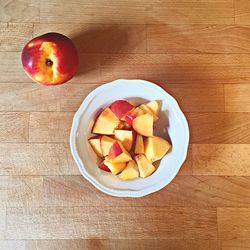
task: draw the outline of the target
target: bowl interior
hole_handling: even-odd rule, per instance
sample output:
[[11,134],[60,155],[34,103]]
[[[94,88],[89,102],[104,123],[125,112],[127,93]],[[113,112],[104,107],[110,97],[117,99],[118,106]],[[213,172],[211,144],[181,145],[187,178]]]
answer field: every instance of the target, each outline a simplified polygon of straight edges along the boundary
[[[121,196],[130,193],[140,197],[140,192],[147,190],[151,190],[156,191],[156,187],[163,187],[171,181],[177,173],[186,156],[189,135],[188,135],[187,124],[185,118],[174,99],[159,87],[153,84],[138,80],[120,80],[111,83],[103,85],[91,93],[85,100],[78,111],[75,116],[75,130],[72,128],[71,135],[74,139],[72,150],[73,156],[77,155],[79,168],[85,177],[87,176],[90,181],[100,189],[110,193],[114,192],[114,195]],[[92,137],[91,130],[95,119],[101,108],[105,108],[118,99],[124,99],[133,101],[139,104],[147,101],[156,100],[160,100],[162,104],[161,113],[153,133],[167,139],[172,143],[172,150],[158,163],[158,168],[152,175],[144,179],[140,178],[128,181],[122,181],[118,177],[105,172],[98,168],[99,160],[88,143],[88,138]]]

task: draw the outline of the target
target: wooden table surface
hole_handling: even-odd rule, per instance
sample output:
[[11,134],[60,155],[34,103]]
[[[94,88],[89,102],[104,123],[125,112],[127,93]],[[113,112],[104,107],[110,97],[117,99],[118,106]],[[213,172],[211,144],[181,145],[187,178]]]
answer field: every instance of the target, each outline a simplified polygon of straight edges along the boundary
[[[7,250],[108,249],[146,249],[197,250],[220,249],[225,250],[250,249],[250,0],[244,0],[118,0],[114,1],[106,0],[0,0],[0,7],[0,240],[0,250]],[[81,176],[69,150],[69,135],[73,115],[87,94],[101,84],[119,78],[144,79],[157,83],[176,98],[187,117],[190,127],[191,137],[188,157],[182,169],[172,183],[157,193],[139,199],[110,197],[97,190]],[[25,75],[20,62],[20,53],[24,44],[33,37],[50,31],[56,31],[67,35],[73,39],[78,49],[81,63],[78,74],[67,84],[54,87],[43,87],[34,83]]]

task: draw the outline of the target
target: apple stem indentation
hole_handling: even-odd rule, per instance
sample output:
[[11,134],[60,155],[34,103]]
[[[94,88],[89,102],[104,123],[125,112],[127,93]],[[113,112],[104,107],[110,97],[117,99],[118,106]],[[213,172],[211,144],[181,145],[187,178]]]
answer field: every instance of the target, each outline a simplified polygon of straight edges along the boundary
[[49,60],[51,59],[46,59],[46,60],[45,64],[50,67],[53,65],[53,61]]

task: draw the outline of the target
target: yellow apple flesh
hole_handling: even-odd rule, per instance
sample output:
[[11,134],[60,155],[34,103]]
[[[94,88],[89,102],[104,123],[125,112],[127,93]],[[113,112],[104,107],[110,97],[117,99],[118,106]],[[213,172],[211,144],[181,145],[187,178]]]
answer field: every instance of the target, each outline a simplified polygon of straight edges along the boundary
[[146,155],[137,155],[136,157],[135,155],[135,160],[136,160],[140,175],[140,177],[144,178],[149,176],[155,171],[155,167],[151,164],[145,156]]
[[114,131],[116,127],[120,124],[120,121],[112,111],[108,108],[106,108],[99,116],[96,121],[93,128],[92,132],[98,134],[110,135],[114,134]]
[[103,157],[103,156],[100,143],[100,136],[96,136],[91,138],[90,137],[89,142],[91,146],[94,151],[98,156]]
[[103,156],[107,156],[109,153],[109,151],[111,147],[116,140],[112,138],[109,136],[103,135],[105,136],[101,136],[100,142],[100,146],[102,151],[102,154]]
[[130,130],[116,130],[114,131],[115,135],[115,138],[120,141],[127,151],[130,151],[136,138],[136,133],[134,131]]
[[139,171],[136,163],[133,159],[132,161],[129,161],[126,166],[124,170],[119,174],[119,177],[123,180],[129,180],[134,179],[139,177]]
[[135,118],[133,121],[132,125],[134,130],[139,134],[145,136],[153,136],[153,117],[152,115],[147,113],[147,114],[142,115]]
[[104,161],[104,163],[114,175],[119,174],[126,166],[126,162],[117,162],[117,163],[109,161],[108,156]]
[[167,141],[162,138],[157,136],[152,136],[154,137],[148,137],[145,141],[145,154],[148,160],[152,162],[162,159],[162,158],[167,152],[170,148],[171,146],[168,141]]
[[120,142],[117,141],[111,146],[108,157],[109,161],[114,163],[127,162],[131,160],[132,160],[131,156],[122,145]]
[[145,105],[147,104],[143,104],[138,107],[143,110],[145,114],[146,113],[151,114],[153,117],[155,122],[156,121],[158,120],[158,116],[154,114],[154,112],[147,106]]
[[145,104],[153,113],[155,116],[158,116],[161,108],[161,102],[159,101],[154,100],[154,101],[149,102]]
[[135,151],[134,149],[135,154],[144,154],[144,144],[142,135],[139,135],[138,133],[136,140],[135,147]]

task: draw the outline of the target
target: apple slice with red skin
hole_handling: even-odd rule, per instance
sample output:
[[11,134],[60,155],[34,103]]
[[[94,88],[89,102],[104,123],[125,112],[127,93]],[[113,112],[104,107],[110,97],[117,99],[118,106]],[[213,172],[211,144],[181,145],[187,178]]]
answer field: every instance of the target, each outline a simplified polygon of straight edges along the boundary
[[110,108],[116,116],[120,119],[121,119],[130,111],[134,108],[134,106],[128,102],[124,100],[118,100],[114,102],[110,105]]
[[111,172],[112,171],[108,168],[107,164],[106,166],[104,160],[103,162],[99,164],[99,168],[107,172]]
[[132,114],[128,114],[125,116],[125,120],[127,124],[132,125],[133,120],[137,117],[136,116]]
[[125,117],[126,124],[127,123],[130,125],[132,125],[133,120],[138,116],[145,114],[145,113],[141,108],[137,107],[136,108],[129,112]]
[[100,143],[100,145],[102,153],[103,156],[107,156],[109,153],[111,147],[116,140],[112,138],[109,136],[103,135],[105,136],[101,136]]
[[101,148],[100,139],[101,141],[101,136],[95,136],[88,139],[88,140],[91,146],[94,151],[98,156],[103,157],[102,151]]
[[115,175],[118,174],[123,171],[123,170],[126,166],[126,162],[113,162],[108,158],[110,157],[106,157],[104,162],[105,166],[107,166],[112,173],[113,174]]
[[131,156],[122,145],[119,141],[117,141],[111,146],[108,157],[110,161],[115,163],[120,162],[127,162],[131,160],[132,160]]

